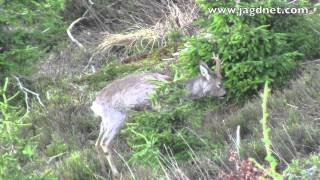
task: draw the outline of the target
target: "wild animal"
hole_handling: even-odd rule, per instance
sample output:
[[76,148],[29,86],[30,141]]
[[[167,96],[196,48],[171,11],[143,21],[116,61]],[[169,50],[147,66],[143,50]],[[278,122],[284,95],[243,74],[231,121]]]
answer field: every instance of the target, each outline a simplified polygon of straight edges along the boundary
[[[95,100],[93,102],[91,108],[94,113],[102,118],[99,135],[95,145],[98,151],[102,150],[105,154],[112,172],[114,176],[119,176],[119,172],[114,162],[113,155],[112,142],[125,123],[128,109],[145,109],[151,106],[150,94],[155,91],[156,86],[150,82],[150,79],[163,80],[170,80],[169,76],[157,73],[141,73],[139,74],[132,74],[120,79],[114,81],[109,84],[98,93]],[[184,82],[184,86],[188,94],[188,97],[192,99],[197,99],[205,96],[212,97],[223,97],[227,93],[222,84],[221,65],[220,59],[215,55],[213,58],[216,64],[216,68],[215,72],[212,72],[205,62],[200,61],[199,67],[200,71],[200,75]],[[102,170],[106,172],[104,165]]]

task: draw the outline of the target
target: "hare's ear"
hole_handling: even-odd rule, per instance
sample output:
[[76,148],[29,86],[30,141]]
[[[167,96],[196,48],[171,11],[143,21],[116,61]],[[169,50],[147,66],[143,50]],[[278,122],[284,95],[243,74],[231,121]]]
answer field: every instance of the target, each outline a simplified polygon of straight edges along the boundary
[[210,70],[206,63],[205,63],[202,61],[201,60],[199,66],[201,75],[207,79],[208,80],[210,80],[211,79]]

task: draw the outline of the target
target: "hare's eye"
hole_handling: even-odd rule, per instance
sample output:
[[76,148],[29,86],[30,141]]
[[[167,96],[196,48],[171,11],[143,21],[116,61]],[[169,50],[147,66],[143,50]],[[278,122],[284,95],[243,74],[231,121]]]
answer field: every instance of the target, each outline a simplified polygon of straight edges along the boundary
[[217,84],[218,89],[219,88],[221,87],[221,83],[219,81]]

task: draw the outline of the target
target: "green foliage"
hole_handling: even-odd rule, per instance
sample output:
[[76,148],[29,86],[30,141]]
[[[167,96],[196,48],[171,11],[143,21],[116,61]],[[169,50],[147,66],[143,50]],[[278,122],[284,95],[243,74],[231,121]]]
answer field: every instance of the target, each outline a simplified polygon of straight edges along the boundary
[[70,157],[65,158],[62,163],[59,167],[58,175],[60,178],[61,179],[68,179],[72,180],[85,179],[90,180],[95,178],[92,170],[86,162],[89,160],[82,158],[86,156],[85,155],[78,151],[74,151],[68,156]]
[[9,80],[10,79],[6,78],[3,85],[0,90],[0,143],[0,179],[25,179],[32,178],[33,176],[32,172],[24,172],[23,167],[27,162],[31,161],[35,153],[36,144],[32,137],[21,137],[21,130],[29,124],[24,124],[24,121],[28,114],[24,114],[24,108],[18,105],[13,105],[13,102],[17,99],[19,92],[13,93],[9,93],[11,87],[9,87]]
[[[182,168],[166,166],[170,172],[179,172],[187,166],[187,176],[194,170],[198,176],[189,177],[195,179],[201,176],[202,170],[212,178],[218,168],[222,167],[221,150],[223,145],[230,142],[230,134],[237,125],[241,125],[242,153],[258,159],[266,157],[265,147],[269,148],[270,173],[275,176],[276,159],[270,156],[271,141],[268,133],[269,129],[264,120],[264,144],[260,143],[261,131],[258,125],[260,114],[259,102],[249,104],[249,108],[242,108],[233,115],[228,115],[235,107],[226,106],[222,116],[215,114],[218,107],[217,102],[210,99],[201,99],[194,102],[183,97],[185,93],[179,85],[179,80],[189,78],[198,72],[198,60],[204,59],[210,66],[212,53],[218,54],[224,62],[222,69],[226,78],[225,84],[231,97],[241,101],[259,90],[265,80],[270,80],[273,86],[283,85],[296,64],[297,57],[310,58],[319,57],[319,37],[313,33],[320,30],[318,14],[310,15],[258,15],[253,17],[228,15],[210,14],[208,19],[201,22],[206,31],[204,36],[190,38],[175,69],[183,73],[183,77],[176,75],[174,83],[154,82],[160,87],[152,97],[155,111],[131,112],[129,114],[125,135],[132,150],[131,161],[137,164],[149,165],[148,170],[159,168],[160,162],[177,159]],[[99,118],[94,119],[88,105],[92,89],[100,90],[106,83],[132,73],[144,71],[167,71],[168,64],[152,60],[123,65],[115,61],[109,63],[95,74],[87,76],[81,74],[80,81],[85,80],[85,85],[76,83],[74,73],[71,77],[41,77],[31,85],[40,95],[46,105],[47,113],[33,104],[31,113],[24,116],[24,108],[19,105],[21,97],[8,82],[0,77],[0,113],[0,179],[96,179],[102,176],[98,158],[93,145],[98,132]],[[0,0],[0,76],[12,72],[26,73],[30,71],[33,64],[43,53],[58,42],[65,26],[58,14],[63,8],[63,0],[47,0],[13,0],[4,2]],[[319,68],[316,74],[312,75],[284,92],[282,96],[276,96],[272,100],[272,116],[268,122],[274,127],[271,134],[273,151],[283,160],[291,161],[295,157],[316,151],[319,146],[319,131],[315,119],[319,117]],[[305,179],[311,178],[318,179],[319,155],[312,155],[309,159],[292,161],[285,173],[294,177]],[[207,133],[212,133],[212,143],[208,145],[206,141],[200,140],[202,132],[198,135],[192,131],[192,127],[199,127],[203,125]],[[196,156],[203,151],[215,152],[213,156],[205,154],[203,161],[215,166],[198,166]],[[204,9],[214,5],[227,6],[224,2],[235,3],[231,0],[222,2],[212,1],[199,1]],[[173,30],[169,35],[169,42],[181,41],[181,33]],[[242,0],[240,6],[275,6],[264,1],[249,4]],[[40,135],[41,143],[36,143],[35,138],[24,131],[30,131]],[[162,51],[154,51],[152,59],[160,59]],[[26,118],[34,124],[26,129]],[[143,168],[141,179],[149,173]],[[85,8],[76,11],[80,16]],[[68,3],[78,6],[72,0]],[[201,124],[204,118],[208,124]],[[305,88],[310,85],[314,88]],[[285,157],[285,152],[289,157]]]
[[32,70],[33,64],[45,51],[47,49],[57,43],[64,31],[65,26],[61,18],[58,13],[63,9],[64,1],[62,0],[47,0],[43,1],[35,0],[11,0],[9,1],[0,2],[0,71],[0,75],[11,72],[28,73]]
[[169,43],[170,42],[174,43],[181,42],[182,38],[183,40],[183,35],[181,31],[178,29],[173,29],[168,33],[167,37],[168,36]]
[[68,148],[67,144],[64,143],[63,139],[62,139],[58,136],[57,135],[53,135],[51,144],[49,144],[46,148],[46,155],[49,157],[57,155],[57,154],[66,152]]
[[[265,83],[264,91],[262,99],[262,108],[263,114],[262,118],[260,122],[261,123],[263,136],[262,141],[264,145],[266,151],[266,155],[265,159],[269,164],[270,167],[267,170],[268,175],[278,180],[279,179],[283,179],[283,176],[280,174],[276,172],[276,167],[277,169],[278,162],[274,156],[272,150],[272,144],[270,136],[271,129],[268,126],[268,119],[269,115],[267,107],[268,103],[268,98],[271,90],[270,89],[268,86],[268,82]],[[259,165],[260,167],[262,166],[260,165]]]
[[190,148],[195,151],[200,151],[208,148],[207,144],[199,139],[200,137],[193,133],[192,128],[200,127],[203,118],[207,111],[217,108],[217,106],[214,101],[205,99],[200,100],[196,102],[186,98],[184,89],[180,87],[178,79],[182,78],[177,76],[173,82],[149,80],[158,87],[155,93],[151,96],[153,107],[156,111],[148,111],[138,112],[132,111],[129,115],[130,122],[127,122],[125,131],[127,135],[128,143],[134,152],[133,153],[130,160],[141,165],[148,165],[156,170],[158,169],[160,164],[159,162],[162,156],[173,155],[177,161],[186,160],[192,157],[190,153]]
[[[283,91],[274,91],[270,97],[268,106],[270,114],[268,124],[272,129],[271,137],[273,150],[281,162],[287,162],[304,157],[309,154],[318,151],[320,131],[318,124],[313,120],[320,116],[319,108],[320,106],[320,88],[319,84],[320,76],[319,66],[314,64],[311,66],[306,66],[308,70],[304,72],[302,77],[292,82],[290,88]],[[262,113],[260,103],[257,99],[250,102],[230,116],[225,117],[218,114],[218,117],[213,116],[210,121],[209,127],[212,139],[218,139],[218,141],[229,141],[228,137],[230,129],[235,130],[239,124],[241,128],[241,146],[240,153],[241,157],[252,157],[260,163],[264,163],[264,158],[266,155],[265,149],[261,141],[262,136],[259,124],[259,118]],[[223,123],[215,121],[217,119],[226,119]],[[281,169],[281,165],[277,168]]]
[[[263,83],[267,80],[271,82],[273,86],[283,86],[291,76],[290,72],[292,72],[296,66],[295,60],[299,57],[309,57],[319,55],[319,53],[314,53],[319,47],[319,36],[313,31],[308,28],[312,24],[310,16],[318,16],[316,15],[299,15],[257,14],[253,16],[246,15],[242,16],[238,16],[235,14],[225,14],[214,13],[208,14],[208,18],[200,20],[200,23],[207,31],[199,36],[195,36],[189,39],[180,55],[181,62],[180,68],[190,75],[195,74],[198,61],[202,59],[212,65],[212,54],[217,54],[223,61],[222,70],[225,78],[224,85],[227,90],[230,99],[234,99],[240,102],[257,93],[262,87]],[[271,1],[242,1],[236,7],[278,7],[289,7],[284,1],[275,0]],[[217,7],[235,7],[235,1],[209,1],[199,0],[198,3],[206,13],[208,8]],[[303,6],[301,4],[289,6]],[[295,27],[293,31],[291,27]]]
[[284,174],[288,176],[288,179],[292,180],[293,179],[319,179],[320,177],[320,155],[318,154],[313,154],[308,157],[309,158],[299,160],[295,160],[290,163],[290,164],[284,172]]

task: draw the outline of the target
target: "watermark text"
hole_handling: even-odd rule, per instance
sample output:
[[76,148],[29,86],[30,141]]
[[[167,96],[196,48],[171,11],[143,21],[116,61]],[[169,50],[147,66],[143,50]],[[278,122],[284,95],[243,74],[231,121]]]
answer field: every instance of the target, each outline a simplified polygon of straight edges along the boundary
[[254,16],[258,14],[309,14],[314,13],[316,9],[314,8],[311,9],[303,7],[301,8],[283,8],[279,7],[273,8],[267,8],[263,7],[259,6],[261,7],[249,8],[244,7],[236,8],[209,8],[208,11],[210,13],[229,14],[235,14],[239,16],[248,15],[250,16]]

